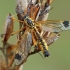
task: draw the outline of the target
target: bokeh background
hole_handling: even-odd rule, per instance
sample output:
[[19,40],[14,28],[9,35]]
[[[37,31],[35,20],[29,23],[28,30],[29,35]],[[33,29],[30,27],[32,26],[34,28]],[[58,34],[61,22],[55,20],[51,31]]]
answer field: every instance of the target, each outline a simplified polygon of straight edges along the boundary
[[[61,34],[61,35],[59,39],[49,47],[50,53],[51,54],[50,57],[45,59],[45,58],[43,59],[38,53],[29,57],[27,60],[27,61],[24,65],[24,70],[70,70],[70,31],[68,30],[69,31],[65,31],[59,34]],[[52,19],[55,20],[53,19],[64,20],[69,20],[70,22],[70,0],[54,0],[51,6],[54,8],[50,11],[50,14],[48,19]],[[0,0],[0,34],[4,33],[3,32],[3,28],[6,16],[9,14],[7,13],[15,14],[15,0]],[[15,38],[16,36],[16,34],[13,38],[12,36],[9,41],[11,43],[16,44],[16,38]],[[18,23],[16,22],[13,24],[15,25],[14,27],[15,29],[13,30],[17,30],[18,28]],[[1,43],[2,39],[1,37],[0,40],[0,46],[2,46],[2,41]]]

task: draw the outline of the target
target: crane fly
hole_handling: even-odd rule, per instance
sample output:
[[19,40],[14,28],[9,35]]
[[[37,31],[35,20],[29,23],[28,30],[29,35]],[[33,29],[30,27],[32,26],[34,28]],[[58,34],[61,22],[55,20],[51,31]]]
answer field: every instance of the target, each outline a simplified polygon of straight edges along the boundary
[[[13,15],[12,16],[9,12],[8,18],[7,16],[4,29],[4,33],[2,34],[3,36],[2,35],[3,41],[2,39],[3,43],[3,48],[0,48],[2,51],[6,59],[6,64],[5,62],[3,68],[5,69],[2,69],[2,70],[6,69],[5,70],[11,69],[12,70],[14,69],[15,70],[19,70],[19,69],[24,62],[26,62],[27,58],[31,55],[32,55],[41,51],[43,52],[44,57],[49,57],[50,55],[49,50],[49,46],[57,40],[60,36],[60,32],[64,31],[65,30],[69,30],[70,28],[70,22],[65,20],[46,20],[48,19],[49,11],[52,9],[51,6],[50,6],[53,1],[54,0],[16,0],[16,7],[15,9],[17,17],[16,19]],[[14,44],[9,44],[8,41],[10,37],[14,35],[15,34],[17,34],[17,44],[13,45]],[[19,22],[19,29],[17,31],[13,31],[14,25],[14,20],[15,20]],[[14,64],[14,68],[12,68],[13,62]],[[33,46],[33,50],[31,50],[32,48]]]

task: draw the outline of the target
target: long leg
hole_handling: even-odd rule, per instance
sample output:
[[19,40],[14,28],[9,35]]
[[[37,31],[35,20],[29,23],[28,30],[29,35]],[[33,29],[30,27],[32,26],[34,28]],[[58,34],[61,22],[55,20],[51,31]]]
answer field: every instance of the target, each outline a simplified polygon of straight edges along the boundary
[[12,33],[12,35],[19,33],[20,31],[24,31],[26,28],[27,27],[22,27],[24,28],[21,28],[18,30]]

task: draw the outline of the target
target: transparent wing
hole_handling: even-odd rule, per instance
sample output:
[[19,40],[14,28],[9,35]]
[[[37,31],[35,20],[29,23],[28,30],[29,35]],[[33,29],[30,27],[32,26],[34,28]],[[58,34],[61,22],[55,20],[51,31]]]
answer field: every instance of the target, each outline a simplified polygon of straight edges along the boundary
[[69,30],[70,28],[70,22],[69,21],[57,20],[49,20],[45,21],[41,21],[35,22],[38,24],[36,25],[41,25],[43,30],[46,30],[52,32],[58,32],[66,30]]
[[[24,37],[22,37],[22,39],[20,43],[17,45],[19,45],[19,49],[18,54],[16,54],[15,60],[15,64],[18,65],[26,61],[26,60],[28,56],[28,54],[30,51],[32,43],[32,37],[30,33],[28,32],[27,31],[24,35]],[[20,58],[20,59],[17,57],[18,55]]]
[[32,36],[30,32],[26,33],[24,38],[22,40],[20,45],[22,50],[23,46],[24,48],[24,53],[27,55],[30,51],[32,43]]
[[49,45],[55,42],[60,36],[60,34],[58,33],[48,32],[44,32],[43,35],[42,35],[48,45]]

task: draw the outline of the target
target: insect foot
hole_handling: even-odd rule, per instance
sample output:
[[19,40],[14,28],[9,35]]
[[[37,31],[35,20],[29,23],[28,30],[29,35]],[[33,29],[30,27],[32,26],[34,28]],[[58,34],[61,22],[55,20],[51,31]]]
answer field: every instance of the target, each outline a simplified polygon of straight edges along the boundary
[[45,50],[43,54],[44,54],[44,57],[49,57],[50,55],[49,51],[47,50]]

